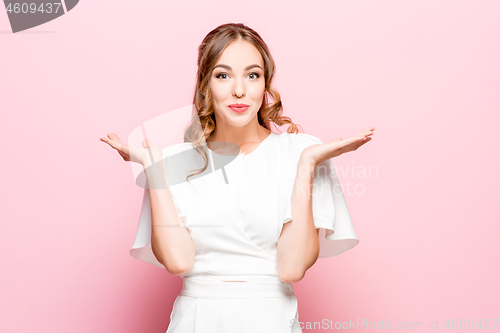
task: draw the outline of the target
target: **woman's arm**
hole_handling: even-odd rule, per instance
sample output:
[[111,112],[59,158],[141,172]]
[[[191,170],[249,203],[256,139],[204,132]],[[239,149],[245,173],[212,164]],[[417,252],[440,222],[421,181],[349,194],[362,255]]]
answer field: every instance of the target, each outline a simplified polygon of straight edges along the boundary
[[319,252],[319,229],[315,228],[312,209],[312,181],[315,164],[301,158],[298,163],[297,172],[292,193],[291,202],[293,220],[284,224],[278,241],[277,250],[277,261],[279,277],[284,283],[294,283],[300,281],[304,276],[306,271],[315,263],[318,258]]
[[312,186],[314,169],[323,162],[340,155],[357,149],[371,140],[374,131],[374,127],[367,127],[355,136],[347,139],[335,138],[325,144],[314,144],[303,150],[299,159],[291,201],[291,205],[293,220],[283,225],[282,232],[278,241],[277,256],[278,271],[280,278],[283,282],[298,282],[304,277],[305,273],[316,261],[319,255],[319,229],[315,229],[312,207]]
[[193,268],[195,253],[195,247],[187,228],[182,226],[173,200],[167,183],[164,165],[162,158],[154,164],[148,163],[144,164],[145,173],[148,180],[151,209],[151,246],[153,253],[159,262],[164,265],[169,273],[173,275],[182,275],[187,273]]

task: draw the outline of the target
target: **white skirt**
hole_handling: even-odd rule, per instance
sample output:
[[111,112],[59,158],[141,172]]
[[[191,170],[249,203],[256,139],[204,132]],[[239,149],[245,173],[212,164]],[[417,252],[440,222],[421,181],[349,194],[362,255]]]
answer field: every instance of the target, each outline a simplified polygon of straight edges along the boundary
[[[282,282],[277,276],[256,276],[252,278],[244,278],[245,282],[226,282],[205,276],[192,276],[183,278],[183,286],[180,294],[175,300],[170,318],[170,323],[165,333],[302,333],[299,323],[297,301],[291,284]],[[235,281],[239,278],[230,280],[226,278],[225,281]]]

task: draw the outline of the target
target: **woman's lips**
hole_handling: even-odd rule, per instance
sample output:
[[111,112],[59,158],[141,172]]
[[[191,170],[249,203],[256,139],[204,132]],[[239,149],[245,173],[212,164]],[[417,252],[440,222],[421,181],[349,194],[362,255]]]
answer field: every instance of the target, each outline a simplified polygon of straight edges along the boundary
[[227,106],[233,111],[239,113],[245,112],[249,107],[248,105],[233,105],[235,104]]

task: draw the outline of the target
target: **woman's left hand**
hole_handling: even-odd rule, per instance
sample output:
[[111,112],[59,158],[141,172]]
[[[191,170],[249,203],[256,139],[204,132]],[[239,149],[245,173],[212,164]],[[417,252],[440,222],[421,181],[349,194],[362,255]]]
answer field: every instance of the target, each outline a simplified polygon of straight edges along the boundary
[[317,144],[307,147],[302,153],[300,158],[304,162],[316,166],[325,161],[345,153],[356,150],[361,146],[372,140],[372,136],[375,129],[372,127],[367,127],[357,134],[357,135],[347,139],[343,139],[339,137],[333,139],[329,142],[324,144]]

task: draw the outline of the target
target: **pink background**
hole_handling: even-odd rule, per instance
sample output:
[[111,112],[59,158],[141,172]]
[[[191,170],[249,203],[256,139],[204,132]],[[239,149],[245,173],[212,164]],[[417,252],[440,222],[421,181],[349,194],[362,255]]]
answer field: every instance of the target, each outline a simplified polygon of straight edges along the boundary
[[[269,46],[277,64],[276,87],[281,94],[285,112],[308,133],[325,140],[351,136],[369,125],[376,128],[373,140],[358,150],[333,159],[361,244],[336,258],[320,259],[294,287],[299,303],[300,322],[329,320],[334,322],[365,321],[395,324],[421,322],[426,332],[429,322],[439,320],[437,331],[458,331],[444,327],[446,320],[482,320],[499,318],[499,180],[500,42],[500,1],[219,1],[83,1],[65,16],[24,32],[12,34],[6,12],[0,9],[0,131],[2,147],[1,243],[0,332],[165,332],[174,299],[180,291],[182,280],[159,268],[129,257],[139,214],[143,190],[135,185],[130,165],[98,138],[115,131],[124,141],[137,126],[161,114],[191,104],[195,80],[197,47],[206,34],[220,24],[241,21],[259,32]],[[333,331],[315,328],[303,332]],[[373,331],[362,326],[357,331]]]

